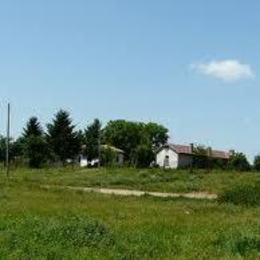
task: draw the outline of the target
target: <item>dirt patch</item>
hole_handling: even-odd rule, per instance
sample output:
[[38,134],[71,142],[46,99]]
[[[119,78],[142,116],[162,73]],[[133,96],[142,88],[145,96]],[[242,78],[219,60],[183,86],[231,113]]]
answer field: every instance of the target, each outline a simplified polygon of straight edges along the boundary
[[49,189],[53,188],[57,189],[57,188],[86,192],[92,192],[96,193],[113,195],[124,196],[133,196],[140,197],[146,195],[162,198],[179,198],[184,197],[182,198],[199,199],[203,199],[214,200],[218,198],[217,194],[212,194],[205,192],[180,193],[173,193],[153,192],[136,190],[118,189],[101,188],[85,187],[60,186],[53,186],[43,185],[45,186],[41,186],[41,187]]

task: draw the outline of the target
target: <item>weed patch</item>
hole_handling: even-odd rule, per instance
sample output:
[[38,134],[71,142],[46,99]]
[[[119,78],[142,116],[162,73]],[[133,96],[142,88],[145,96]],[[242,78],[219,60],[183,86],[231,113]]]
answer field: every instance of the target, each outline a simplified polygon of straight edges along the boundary
[[252,185],[241,185],[225,191],[219,196],[219,202],[222,203],[232,203],[236,205],[249,206],[260,206],[260,186]]
[[258,255],[260,254],[260,236],[259,234],[249,233],[242,234],[244,233],[236,232],[238,233],[233,233],[221,234],[217,240],[215,241],[214,246],[218,248],[222,251],[226,251],[228,252],[233,254],[231,255],[238,255],[240,256],[245,257],[249,254],[255,253],[253,254]]

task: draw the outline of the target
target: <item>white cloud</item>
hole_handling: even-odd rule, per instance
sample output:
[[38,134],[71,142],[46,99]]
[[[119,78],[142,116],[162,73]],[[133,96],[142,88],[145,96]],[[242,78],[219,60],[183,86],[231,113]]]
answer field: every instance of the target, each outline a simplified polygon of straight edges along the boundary
[[232,82],[244,79],[251,79],[255,76],[253,71],[250,65],[248,64],[244,64],[240,62],[237,60],[221,60],[219,61],[213,61],[206,63],[200,63],[194,64],[193,63],[192,68],[201,73],[205,75],[215,77],[215,78],[223,80],[223,81]]

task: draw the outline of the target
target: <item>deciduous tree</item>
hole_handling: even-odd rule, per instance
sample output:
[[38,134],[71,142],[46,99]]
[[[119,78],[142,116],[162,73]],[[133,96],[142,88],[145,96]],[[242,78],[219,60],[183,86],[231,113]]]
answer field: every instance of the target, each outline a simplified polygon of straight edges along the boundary
[[[168,138],[168,130],[164,127],[155,123],[149,123],[147,124],[138,122],[134,122],[122,120],[117,120],[115,121],[110,121],[105,128],[103,132],[104,141],[105,143],[116,147],[121,149],[125,152],[125,156],[128,161],[132,162],[136,161],[136,157],[140,150],[148,152],[148,149],[150,149],[149,153],[150,155],[159,147],[167,142]],[[150,165],[150,156],[146,156],[147,160],[146,165]],[[144,161],[142,157],[141,161]]]
[[229,161],[228,167],[232,170],[242,171],[246,171],[250,170],[250,165],[246,157],[243,153],[236,153],[234,152]]

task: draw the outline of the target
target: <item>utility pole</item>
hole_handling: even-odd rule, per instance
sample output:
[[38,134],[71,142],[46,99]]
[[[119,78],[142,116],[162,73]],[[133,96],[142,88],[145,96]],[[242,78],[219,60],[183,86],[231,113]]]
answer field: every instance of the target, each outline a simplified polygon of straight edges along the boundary
[[9,148],[10,150],[10,122],[11,108],[10,103],[8,103],[7,114],[7,129],[6,146],[6,176],[9,177],[10,167]]
[[101,166],[101,141],[100,130],[99,128],[98,137],[98,168],[102,167]]
[[193,173],[194,163],[194,144],[192,143],[190,144],[191,156],[191,162],[190,169],[190,173]]

